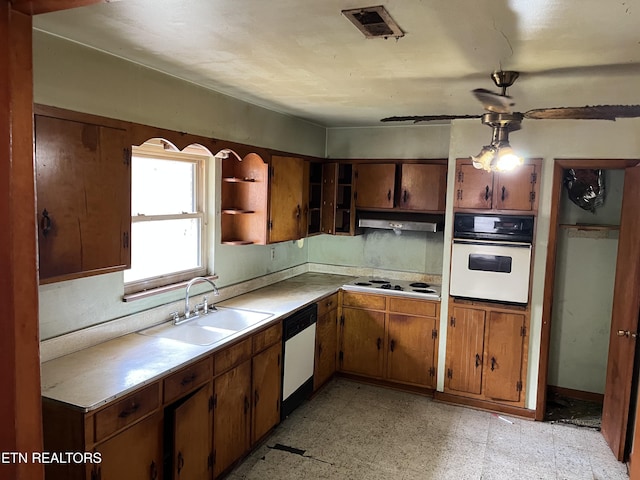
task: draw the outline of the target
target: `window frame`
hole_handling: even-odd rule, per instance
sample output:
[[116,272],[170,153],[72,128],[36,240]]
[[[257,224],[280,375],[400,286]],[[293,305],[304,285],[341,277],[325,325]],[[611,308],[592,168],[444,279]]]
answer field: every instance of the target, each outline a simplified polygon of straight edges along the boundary
[[[131,215],[131,224],[142,222],[197,218],[200,219],[200,235],[199,250],[200,266],[196,268],[169,273],[128,282],[124,281],[124,295],[130,295],[152,289],[165,291],[173,285],[183,283],[197,276],[208,276],[208,238],[213,238],[214,232],[209,232],[209,224],[207,220],[207,177],[209,165],[214,156],[204,147],[197,145],[188,146],[181,151],[176,148],[170,143],[161,139],[152,139],[139,146],[132,146],[131,163],[137,157],[186,162],[194,164],[195,185],[194,200],[196,211],[177,214],[147,215]],[[135,241],[132,228],[131,245]]]

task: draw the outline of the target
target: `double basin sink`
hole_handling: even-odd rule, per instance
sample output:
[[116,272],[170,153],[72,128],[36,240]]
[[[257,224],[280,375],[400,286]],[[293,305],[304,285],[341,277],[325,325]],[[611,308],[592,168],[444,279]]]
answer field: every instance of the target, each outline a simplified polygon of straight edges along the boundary
[[170,324],[164,324],[146,329],[138,332],[143,335],[165,338],[175,340],[194,345],[206,346],[220,341],[232,335],[247,329],[272,316],[272,313],[224,307],[219,307],[204,315],[195,316],[191,319],[178,325]]

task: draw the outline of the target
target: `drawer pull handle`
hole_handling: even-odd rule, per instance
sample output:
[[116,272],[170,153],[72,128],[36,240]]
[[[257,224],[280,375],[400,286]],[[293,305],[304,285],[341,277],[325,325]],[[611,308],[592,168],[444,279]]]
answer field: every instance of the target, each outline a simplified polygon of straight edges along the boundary
[[120,412],[119,417],[120,418],[125,418],[137,412],[140,407],[140,404],[134,402],[130,405],[131,406]]
[[476,368],[480,366],[480,358],[479,354],[476,354],[475,357],[475,364]]
[[485,196],[484,194],[485,201],[488,201],[489,197],[489,188],[488,184],[485,188]]
[[45,208],[42,213],[41,228],[43,234],[46,238],[47,235],[50,231],[52,227],[52,222],[48,212]]
[[377,349],[379,350],[381,349],[382,341],[380,337],[378,337],[377,340]]
[[187,377],[184,377],[180,384],[181,386],[185,386],[193,382],[197,377],[198,376],[194,373]]
[[393,352],[395,347],[395,340],[392,339],[390,342],[390,351]]
[[497,362],[495,358],[496,357],[492,357],[491,360],[491,371],[494,371],[496,366]]

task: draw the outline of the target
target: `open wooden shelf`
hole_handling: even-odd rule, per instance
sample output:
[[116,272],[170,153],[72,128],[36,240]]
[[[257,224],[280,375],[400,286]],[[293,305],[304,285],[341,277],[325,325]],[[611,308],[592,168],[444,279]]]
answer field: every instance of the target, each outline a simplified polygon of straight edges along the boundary
[[229,177],[228,177],[225,177],[221,179],[223,182],[232,183],[251,183],[256,182],[256,179],[252,178]]
[[221,211],[224,214],[234,215],[247,214],[252,214],[256,212],[252,210],[245,210],[237,208],[226,208]]
[[559,226],[562,228],[579,230],[586,231],[602,231],[619,230],[621,226],[617,225],[610,225],[588,224],[560,224]]

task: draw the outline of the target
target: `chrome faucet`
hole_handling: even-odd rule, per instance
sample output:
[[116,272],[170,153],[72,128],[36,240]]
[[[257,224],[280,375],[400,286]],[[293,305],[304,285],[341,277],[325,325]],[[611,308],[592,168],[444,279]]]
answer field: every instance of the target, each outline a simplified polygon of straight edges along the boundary
[[[214,283],[210,280],[204,277],[195,277],[189,281],[186,287],[184,317],[186,319],[190,318],[191,314],[189,306],[189,292],[190,288],[194,283],[201,282],[206,282],[210,284],[213,288],[214,295],[216,296],[220,295],[218,289]],[[208,307],[206,300],[204,302],[205,310],[205,314]],[[197,313],[197,311],[193,313]]]

